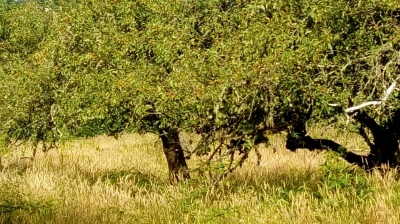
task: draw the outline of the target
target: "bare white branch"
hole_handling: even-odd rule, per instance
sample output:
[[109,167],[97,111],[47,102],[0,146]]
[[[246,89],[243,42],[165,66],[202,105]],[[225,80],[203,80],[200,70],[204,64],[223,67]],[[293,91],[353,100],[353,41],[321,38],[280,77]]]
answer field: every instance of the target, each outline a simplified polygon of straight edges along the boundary
[[397,84],[397,78],[389,87],[386,91],[384,96],[382,97],[381,101],[386,102],[392,92],[394,91]]
[[373,101],[365,102],[359,105],[352,107],[346,109],[345,112],[345,113],[349,114],[359,110],[362,108],[367,106],[380,104],[383,102],[379,100],[380,101]]
[[346,109],[345,112],[346,114],[350,114],[361,109],[361,108],[372,105],[377,105],[384,104],[388,99],[391,93],[395,90],[397,85],[398,85],[398,82],[397,82],[400,77],[397,77],[391,84],[387,90],[386,89],[385,93],[381,99],[382,100],[380,100],[365,102],[359,105],[352,107]]

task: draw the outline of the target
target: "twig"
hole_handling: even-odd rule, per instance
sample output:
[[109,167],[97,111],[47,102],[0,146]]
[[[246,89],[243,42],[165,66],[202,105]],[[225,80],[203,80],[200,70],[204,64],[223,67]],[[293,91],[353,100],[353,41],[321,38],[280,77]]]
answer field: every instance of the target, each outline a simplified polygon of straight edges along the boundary
[[347,64],[344,65],[340,71],[342,74],[344,72],[347,67],[351,65],[353,61],[351,60],[349,60]]
[[[230,162],[230,168],[227,169],[223,174],[219,176],[217,180],[215,181],[215,185],[218,185],[219,182],[230,173],[231,173],[235,170],[240,166],[242,166],[244,162],[247,158],[248,156],[248,152],[246,152],[240,159],[237,164],[235,164],[232,168],[233,158]],[[232,153],[231,155],[233,155]],[[234,154],[234,151],[233,152]]]
[[208,159],[207,162],[209,163],[213,158],[222,146],[223,144],[223,142],[219,142],[221,143],[217,146],[219,147],[216,147],[211,155]]

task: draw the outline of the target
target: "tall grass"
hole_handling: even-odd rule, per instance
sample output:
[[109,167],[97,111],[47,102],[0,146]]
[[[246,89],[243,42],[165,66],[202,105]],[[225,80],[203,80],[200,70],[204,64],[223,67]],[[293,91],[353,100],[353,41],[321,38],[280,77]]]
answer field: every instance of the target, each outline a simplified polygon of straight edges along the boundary
[[[250,158],[243,167],[232,174],[217,187],[209,184],[205,179],[192,172],[193,180],[173,186],[168,184],[166,163],[159,140],[153,135],[125,134],[118,139],[102,136],[63,143],[58,149],[38,154],[33,162],[18,159],[31,153],[27,148],[20,147],[2,157],[6,169],[0,173],[0,223],[243,223],[400,223],[400,184],[396,181],[397,172],[391,171],[384,174],[376,172],[370,174],[348,165],[331,154],[300,150],[294,153],[285,149],[283,136],[273,136],[269,146],[260,148],[263,158],[262,165],[257,167],[255,155]],[[329,129],[312,131],[313,136],[329,136],[353,149],[366,149],[361,139]],[[197,162],[195,157],[188,161],[190,167],[194,167]]]

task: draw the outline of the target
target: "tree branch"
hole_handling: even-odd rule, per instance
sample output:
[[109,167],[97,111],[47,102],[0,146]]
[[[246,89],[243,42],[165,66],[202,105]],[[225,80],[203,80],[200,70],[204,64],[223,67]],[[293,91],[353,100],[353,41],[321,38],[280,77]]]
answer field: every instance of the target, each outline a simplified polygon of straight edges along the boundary
[[398,85],[398,81],[400,78],[400,76],[394,80],[385,92],[385,93],[381,99],[380,100],[365,102],[357,106],[351,107],[346,109],[345,112],[347,114],[351,114],[359,110],[364,107],[372,105],[377,105],[384,104],[388,99],[391,93],[395,90],[397,85]]
[[345,113],[348,114],[354,113],[355,112],[359,110],[364,107],[368,106],[373,105],[381,104],[383,102],[380,100],[378,101],[373,101],[365,102],[357,106],[352,107],[345,109]]

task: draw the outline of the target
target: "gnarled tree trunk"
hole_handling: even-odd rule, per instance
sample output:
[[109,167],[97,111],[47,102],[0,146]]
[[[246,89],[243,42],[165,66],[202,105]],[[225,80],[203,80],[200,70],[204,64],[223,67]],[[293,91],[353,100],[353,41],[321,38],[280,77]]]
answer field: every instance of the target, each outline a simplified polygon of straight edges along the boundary
[[[370,152],[369,156],[374,166],[379,166],[386,163],[390,167],[395,167],[399,165],[398,156],[399,151],[398,138],[398,132],[394,129],[398,129],[397,125],[392,125],[394,120],[396,120],[396,118],[390,121],[388,125],[381,125],[379,124],[365,112],[360,111],[353,117],[362,125],[359,130],[361,135],[367,143],[370,148]],[[373,141],[370,140],[364,129],[364,127],[368,128],[372,132]]]

